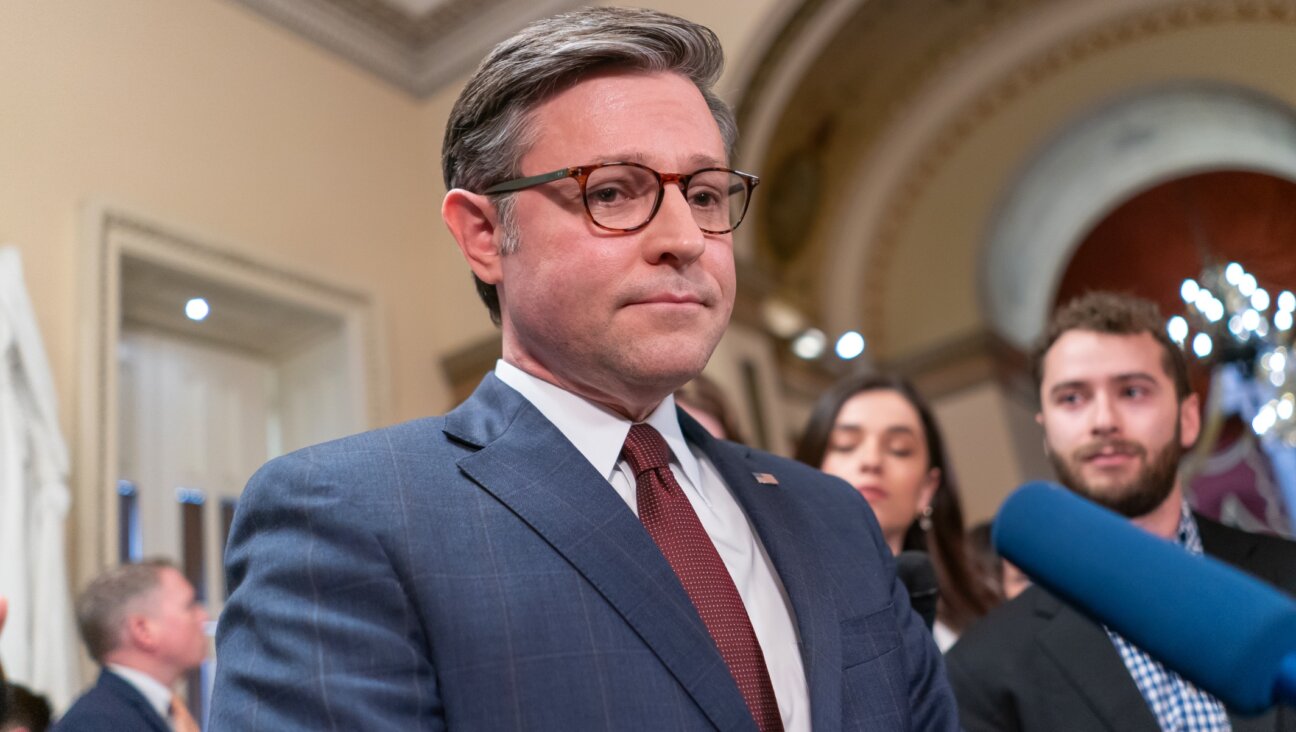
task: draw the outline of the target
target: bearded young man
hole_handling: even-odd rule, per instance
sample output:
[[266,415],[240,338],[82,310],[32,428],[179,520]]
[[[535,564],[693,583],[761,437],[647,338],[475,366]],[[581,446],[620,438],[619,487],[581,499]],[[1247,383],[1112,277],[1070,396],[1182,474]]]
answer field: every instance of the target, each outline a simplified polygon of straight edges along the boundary
[[[1163,319],[1153,303],[1127,296],[1093,292],[1068,304],[1057,313],[1032,357],[1046,450],[1061,483],[1074,492],[1123,515],[1143,529],[1183,546],[1186,551],[1214,556],[1296,595],[1296,544],[1231,529],[1193,513],[1186,504],[1177,471],[1180,456],[1197,440],[1201,421],[1198,396],[1191,391],[1184,355],[1166,335]],[[1009,730],[1048,732],[1110,730],[1114,732],[1296,730],[1296,709],[1281,708],[1248,720],[1231,715],[1221,702],[1178,676],[1125,639],[1090,620],[1039,587],[1032,587],[973,627],[946,657],[966,731]]]

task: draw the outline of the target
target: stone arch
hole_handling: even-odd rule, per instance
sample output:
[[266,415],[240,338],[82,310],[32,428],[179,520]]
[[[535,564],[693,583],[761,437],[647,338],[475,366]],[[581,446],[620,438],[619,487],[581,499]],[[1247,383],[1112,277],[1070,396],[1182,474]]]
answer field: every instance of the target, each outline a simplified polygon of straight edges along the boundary
[[1044,327],[1059,282],[1075,248],[1094,225],[1132,194],[1173,178],[1211,170],[1251,170],[1296,180],[1296,113],[1281,101],[1240,87],[1210,82],[1183,82],[1142,90],[1110,104],[1067,128],[1037,153],[1017,181],[1006,192],[990,231],[982,263],[982,301],[991,327],[1009,342],[1025,349]]

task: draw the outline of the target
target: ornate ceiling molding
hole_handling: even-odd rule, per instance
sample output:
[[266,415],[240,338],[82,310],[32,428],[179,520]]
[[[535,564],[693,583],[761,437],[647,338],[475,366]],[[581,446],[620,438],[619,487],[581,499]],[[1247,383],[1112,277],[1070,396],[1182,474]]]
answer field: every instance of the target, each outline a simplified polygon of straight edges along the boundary
[[232,0],[322,47],[337,54],[417,98],[424,98],[472,69],[490,48],[529,22],[579,4],[574,0],[436,0],[424,12],[413,12],[411,3],[398,0]]

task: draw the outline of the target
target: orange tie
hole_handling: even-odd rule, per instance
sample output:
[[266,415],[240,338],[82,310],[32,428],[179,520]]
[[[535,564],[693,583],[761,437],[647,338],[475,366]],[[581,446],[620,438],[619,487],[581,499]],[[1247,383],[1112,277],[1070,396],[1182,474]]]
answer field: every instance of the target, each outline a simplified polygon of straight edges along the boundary
[[172,725],[175,732],[201,732],[200,728],[183,701],[178,694],[173,694],[171,699],[170,714]]

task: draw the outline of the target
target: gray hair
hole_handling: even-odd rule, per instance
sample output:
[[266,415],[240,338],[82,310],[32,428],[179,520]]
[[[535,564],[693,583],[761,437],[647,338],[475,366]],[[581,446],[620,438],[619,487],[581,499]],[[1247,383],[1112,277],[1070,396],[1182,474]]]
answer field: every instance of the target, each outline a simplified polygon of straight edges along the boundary
[[[593,72],[609,69],[678,73],[690,79],[699,89],[718,126],[730,158],[737,143],[737,125],[731,108],[712,91],[724,67],[723,48],[712,30],[675,16],[651,10],[592,6],[536,21],[495,47],[477,68],[456,101],[447,123],[442,152],[443,175],[448,189],[459,188],[479,193],[489,186],[521,175],[518,164],[538,132],[530,127],[530,113],[539,103],[574,85]],[[502,254],[515,252],[520,237],[511,216],[511,198],[503,195],[496,204],[503,233]],[[497,289],[475,277],[477,289],[497,326],[501,323]]]
[[122,644],[125,619],[137,602],[153,592],[160,584],[160,574],[163,569],[176,569],[175,565],[167,559],[148,559],[137,563],[122,565],[108,570],[93,579],[78,597],[75,607],[79,631],[92,658],[102,664],[106,655],[117,649]]

